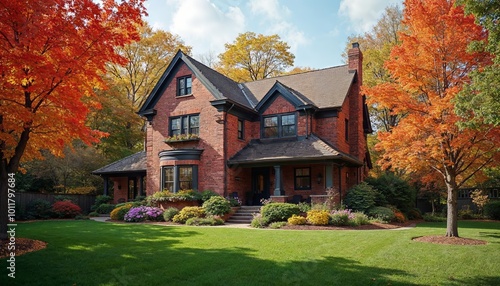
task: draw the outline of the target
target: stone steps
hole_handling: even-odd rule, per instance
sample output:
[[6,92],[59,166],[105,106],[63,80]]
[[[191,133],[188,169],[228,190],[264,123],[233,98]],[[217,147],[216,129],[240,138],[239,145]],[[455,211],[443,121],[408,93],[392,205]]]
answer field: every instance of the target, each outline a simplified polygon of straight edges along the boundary
[[229,223],[250,224],[253,218],[253,214],[259,213],[261,207],[259,206],[241,206],[236,213],[235,213],[228,219],[227,223]]

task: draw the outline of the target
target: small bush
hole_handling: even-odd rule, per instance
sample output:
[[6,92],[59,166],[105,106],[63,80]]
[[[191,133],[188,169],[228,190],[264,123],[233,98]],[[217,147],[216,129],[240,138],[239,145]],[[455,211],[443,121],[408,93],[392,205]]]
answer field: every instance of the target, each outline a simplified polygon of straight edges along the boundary
[[84,215],[78,215],[73,219],[78,220],[89,220],[89,217]]
[[178,209],[174,207],[170,207],[165,210],[163,214],[164,220],[168,222],[171,221],[172,221],[173,217],[179,213],[179,211]]
[[115,207],[115,205],[111,204],[101,204],[95,209],[95,213],[96,212],[100,214],[109,214]]
[[202,205],[206,212],[208,214],[221,216],[226,214],[230,212],[231,211],[231,207],[229,201],[224,198],[220,196],[213,196],[206,200]]
[[52,205],[47,201],[40,199],[36,199],[29,202],[26,207],[26,218],[29,219],[47,219],[53,216],[52,209]]
[[200,217],[194,217],[188,219],[185,224],[187,225],[204,226],[210,226],[223,225],[224,223],[224,221],[222,219],[214,217],[198,218]]
[[385,222],[389,222],[393,220],[395,217],[393,210],[389,209],[391,208],[383,207],[372,207],[368,212],[368,214],[369,216],[374,218]]
[[393,211],[394,215],[394,219],[392,219],[396,222],[402,223],[406,222],[406,218],[402,212],[398,210],[395,210]]
[[414,208],[414,209],[409,210],[407,214],[407,218],[410,220],[422,219],[422,217],[421,213],[419,209]]
[[285,221],[281,222],[274,222],[269,225],[270,228],[275,229],[279,229],[283,227],[284,226],[286,226],[287,222],[283,222]]
[[123,221],[124,219],[125,214],[134,206],[132,203],[126,203],[122,205],[115,208],[110,214],[110,218],[113,220],[118,220]]
[[463,206],[465,207],[458,211],[458,216],[460,219],[467,220],[472,219],[474,218],[474,214],[472,210],[468,207],[470,206]]
[[365,214],[362,212],[355,212],[353,213],[354,217],[349,221],[349,225],[354,226],[365,225],[370,223],[369,221],[369,217]]
[[302,213],[306,213],[311,210],[311,204],[309,203],[303,202],[301,202],[297,205],[299,209]]
[[98,217],[101,215],[99,213],[95,212],[91,212],[87,215],[90,217]]
[[361,211],[366,213],[367,211],[375,206],[375,200],[376,192],[374,188],[366,183],[362,182],[352,188],[348,191],[344,201],[347,206],[351,209],[355,211]]
[[307,221],[307,219],[305,217],[296,215],[292,215],[292,217],[288,218],[288,224],[293,225],[305,225]]
[[263,228],[267,227],[268,223],[264,217],[259,213],[259,214],[254,215],[254,217],[251,222],[251,227],[258,228]]
[[95,211],[99,206],[103,204],[107,204],[111,203],[112,199],[112,197],[107,195],[98,195],[95,202],[91,207],[91,211]]
[[322,210],[312,210],[308,212],[307,213],[307,222],[308,222],[313,225],[328,225],[329,223],[330,216],[328,211]]
[[178,214],[173,217],[172,221],[176,223],[178,223],[185,224],[188,219],[191,218],[198,217],[200,218],[205,216],[205,210],[201,207],[184,207]]
[[330,224],[337,226],[345,226],[349,225],[350,220],[354,219],[355,215],[349,209],[346,209],[342,210],[335,210],[331,212],[330,217]]
[[500,201],[490,201],[490,202],[484,205],[484,209],[483,209],[485,216],[486,216],[491,219],[496,220],[500,220]]
[[423,218],[426,222],[446,222],[447,218],[446,217],[438,216],[429,214],[425,214],[424,213]]
[[287,221],[293,215],[300,215],[300,210],[298,206],[294,204],[286,203],[270,203],[263,206],[261,212],[264,219],[269,223],[280,221]]
[[205,190],[201,192],[199,196],[200,196],[200,198],[203,202],[208,201],[211,197],[216,196],[220,196],[219,194],[211,190]]
[[125,221],[130,222],[140,222],[148,220],[153,221],[159,221],[163,220],[163,210],[159,208],[155,207],[140,206],[138,207],[133,207],[125,214],[124,219]]
[[82,210],[79,206],[70,201],[57,201],[59,202],[55,202],[52,206],[52,210],[56,216],[60,217],[61,218],[73,218],[81,214]]

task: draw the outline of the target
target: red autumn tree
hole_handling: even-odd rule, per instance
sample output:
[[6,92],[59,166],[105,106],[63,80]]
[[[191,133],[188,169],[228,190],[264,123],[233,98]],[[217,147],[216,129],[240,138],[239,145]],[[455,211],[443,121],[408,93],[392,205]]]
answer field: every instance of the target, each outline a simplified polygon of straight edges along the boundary
[[440,174],[447,190],[447,224],[446,237],[458,237],[457,216],[457,198],[459,188],[484,167],[495,163],[495,157],[499,155],[500,130],[491,126],[483,125],[475,130],[458,128],[457,124],[461,119],[455,114],[453,100],[464,84],[469,81],[469,73],[490,64],[490,56],[486,53],[479,52],[467,53],[467,46],[473,41],[483,41],[487,38],[483,29],[474,23],[473,15],[465,16],[462,8],[450,0],[406,0],[403,23],[408,28],[400,35],[403,42],[392,50],[390,59],[385,63],[394,81],[363,89],[370,100],[390,109],[394,114],[407,114],[391,132],[380,132],[378,136],[380,140],[376,147],[385,151],[384,156],[380,162],[387,168],[399,169],[422,174],[431,170]]
[[0,0],[0,169],[1,181],[0,204],[0,237],[6,237],[7,223],[8,174],[17,172],[21,161],[41,157],[40,150],[49,150],[55,154],[61,154],[64,146],[79,138],[87,143],[95,142],[103,135],[92,130],[84,124],[90,107],[97,105],[94,90],[105,87],[101,77],[107,62],[125,63],[125,59],[115,53],[115,49],[139,38],[136,30],[142,23],[141,17],[146,14],[143,0],[103,0],[98,4],[91,0],[44,0],[22,1]]

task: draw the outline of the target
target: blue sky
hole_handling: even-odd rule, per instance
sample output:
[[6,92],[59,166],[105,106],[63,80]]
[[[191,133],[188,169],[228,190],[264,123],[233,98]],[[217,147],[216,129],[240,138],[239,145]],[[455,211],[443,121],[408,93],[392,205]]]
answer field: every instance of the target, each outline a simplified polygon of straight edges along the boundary
[[291,46],[291,51],[295,56],[295,66],[318,68],[323,68],[344,64],[341,56],[349,35],[367,32],[378,20],[387,6],[393,4],[402,5],[402,0],[252,0],[248,1],[240,0],[147,0],[146,5],[149,15],[147,19],[151,26],[165,30],[180,36],[186,44],[193,47],[193,56],[198,59],[203,55],[211,54],[216,55],[224,51],[224,44],[233,42],[239,34],[249,31],[266,35],[277,34]]

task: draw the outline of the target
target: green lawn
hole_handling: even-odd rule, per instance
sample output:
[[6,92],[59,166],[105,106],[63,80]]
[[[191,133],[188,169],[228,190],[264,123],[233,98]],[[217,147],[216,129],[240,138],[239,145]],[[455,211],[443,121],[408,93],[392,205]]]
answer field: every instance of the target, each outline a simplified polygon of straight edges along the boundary
[[48,242],[48,247],[44,250],[16,257],[16,279],[8,278],[5,259],[1,270],[0,285],[215,285],[500,285],[500,222],[459,222],[459,233],[464,237],[488,240],[488,245],[472,246],[436,245],[411,241],[411,237],[445,233],[445,225],[441,223],[427,223],[409,230],[329,231],[303,231],[281,230],[243,229],[217,227],[170,227],[136,224],[117,224],[88,221],[46,221],[18,224],[17,236],[38,239]]

